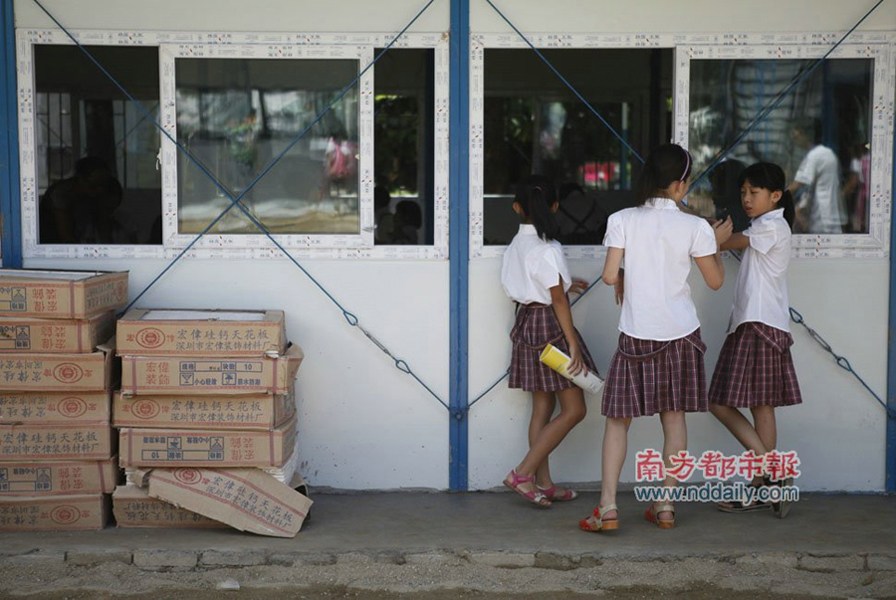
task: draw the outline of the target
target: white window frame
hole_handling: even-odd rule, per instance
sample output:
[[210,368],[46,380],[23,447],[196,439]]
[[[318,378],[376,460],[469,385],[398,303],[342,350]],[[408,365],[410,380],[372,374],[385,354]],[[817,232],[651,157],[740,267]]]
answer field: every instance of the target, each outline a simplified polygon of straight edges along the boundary
[[[673,101],[673,139],[687,148],[690,62],[696,54],[700,58],[749,58],[772,57],[813,59],[822,57],[842,38],[843,32],[819,32],[768,34],[737,33],[665,34],[620,33],[614,34],[563,34],[539,32],[526,33],[527,38],[538,49],[669,48],[674,50]],[[798,234],[793,236],[793,256],[807,258],[841,257],[886,258],[889,254],[890,219],[892,186],[893,144],[894,86],[896,82],[896,35],[889,32],[854,32],[831,54],[830,58],[873,58],[872,163],[869,234]],[[502,257],[507,246],[484,246],[484,120],[484,49],[489,48],[530,48],[516,33],[484,33],[471,35],[470,76],[470,255],[472,259]],[[602,246],[564,246],[564,253],[569,258],[602,258],[606,252]]]
[[[885,258],[889,255],[890,217],[892,198],[893,131],[893,92],[896,81],[895,48],[896,36],[885,34],[853,34],[829,55],[828,59],[849,58],[871,59],[873,63],[872,96],[869,103],[872,109],[870,138],[872,151],[872,160],[869,192],[869,233],[819,234],[794,234],[792,238],[792,256],[804,258],[827,257]],[[719,59],[792,59],[814,60],[823,57],[843,34],[803,34],[718,36],[692,43],[679,44],[676,48],[675,62],[676,94],[674,101],[673,132],[675,141],[687,148],[689,132],[690,66],[692,61]]]
[[[436,33],[405,33],[390,48],[417,48],[434,50],[434,122],[433,245],[374,246],[373,241],[373,109],[375,64],[359,80],[359,135],[359,197],[361,208],[361,231],[355,235],[274,235],[275,239],[295,258],[448,260],[448,154],[449,37]],[[159,47],[160,73],[160,123],[176,140],[174,94],[175,88],[174,57],[181,56],[221,58],[357,58],[362,69],[372,62],[375,48],[382,48],[393,41],[395,33],[363,33],[199,32],[78,29],[69,32],[83,45],[150,46]],[[161,148],[163,245],[38,244],[38,196],[36,156],[33,45],[75,45],[62,30],[25,28],[16,31],[20,176],[23,258],[97,258],[128,259],[139,258],[172,259],[198,237],[191,234],[177,234],[177,147],[163,135]],[[206,234],[190,248],[187,255],[199,258],[282,258],[282,252],[263,234]]]

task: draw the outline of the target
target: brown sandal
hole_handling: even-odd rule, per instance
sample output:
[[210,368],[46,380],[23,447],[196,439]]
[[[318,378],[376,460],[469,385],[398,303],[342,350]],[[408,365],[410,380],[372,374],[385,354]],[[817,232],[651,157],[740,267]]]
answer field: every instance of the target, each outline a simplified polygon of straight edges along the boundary
[[[652,504],[646,509],[644,517],[647,521],[656,525],[661,529],[671,529],[675,527],[674,507],[670,504],[667,503],[656,506]],[[672,519],[667,519],[663,520],[659,519],[658,515],[664,512],[672,513]]]

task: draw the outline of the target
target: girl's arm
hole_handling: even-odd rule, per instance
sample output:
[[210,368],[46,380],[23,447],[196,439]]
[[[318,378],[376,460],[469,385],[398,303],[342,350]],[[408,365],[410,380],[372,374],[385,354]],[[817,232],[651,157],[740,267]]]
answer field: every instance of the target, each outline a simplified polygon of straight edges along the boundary
[[739,232],[736,232],[731,234],[727,241],[723,242],[720,246],[720,250],[743,250],[749,247],[750,243],[748,237]]
[[720,254],[717,252],[716,254],[700,257],[694,259],[708,287],[713,290],[717,290],[721,288],[724,282],[724,269]]
[[570,305],[566,294],[563,289],[563,283],[561,277],[559,284],[550,288],[552,306],[568,345],[571,360],[567,368],[568,371],[572,376],[582,372],[588,373],[584,365],[578,340],[573,324]]
[[602,279],[606,285],[615,286],[620,278],[621,266],[624,254],[624,249],[615,247],[609,247],[606,254],[605,263],[602,275]]

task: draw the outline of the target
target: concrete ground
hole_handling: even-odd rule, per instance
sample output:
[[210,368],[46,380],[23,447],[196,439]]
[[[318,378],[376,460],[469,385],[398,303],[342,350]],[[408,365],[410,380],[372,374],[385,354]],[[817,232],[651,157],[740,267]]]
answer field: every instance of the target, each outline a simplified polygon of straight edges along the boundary
[[869,495],[804,495],[785,520],[775,518],[771,511],[727,515],[706,504],[679,504],[677,528],[662,531],[643,520],[643,508],[629,492],[620,497],[620,530],[600,535],[578,531],[577,521],[589,514],[597,497],[594,493],[545,509],[534,508],[512,493],[455,493],[399,492],[391,493],[313,493],[314,507],[301,532],[293,539],[262,537],[231,530],[107,529],[96,532],[0,534],[0,597],[60,593],[87,589],[106,596],[113,591],[159,598],[165,589],[176,595],[188,590],[202,591],[239,586],[242,594],[249,590],[341,590],[352,595],[311,595],[303,597],[428,597],[437,590],[471,590],[483,593],[472,597],[524,597],[529,593],[548,597],[580,594],[613,596],[634,589],[646,590],[644,597],[689,597],[687,590],[710,590],[697,597],[715,597],[751,591],[773,598],[838,597],[896,598],[896,497]]

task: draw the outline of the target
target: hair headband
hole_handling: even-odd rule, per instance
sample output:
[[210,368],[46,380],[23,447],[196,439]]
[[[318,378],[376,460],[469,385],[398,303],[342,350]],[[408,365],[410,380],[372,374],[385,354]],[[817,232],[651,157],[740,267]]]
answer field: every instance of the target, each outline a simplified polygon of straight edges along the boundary
[[691,160],[690,155],[688,151],[682,148],[686,155],[686,163],[685,168],[679,180],[683,182],[686,177],[691,164]]

